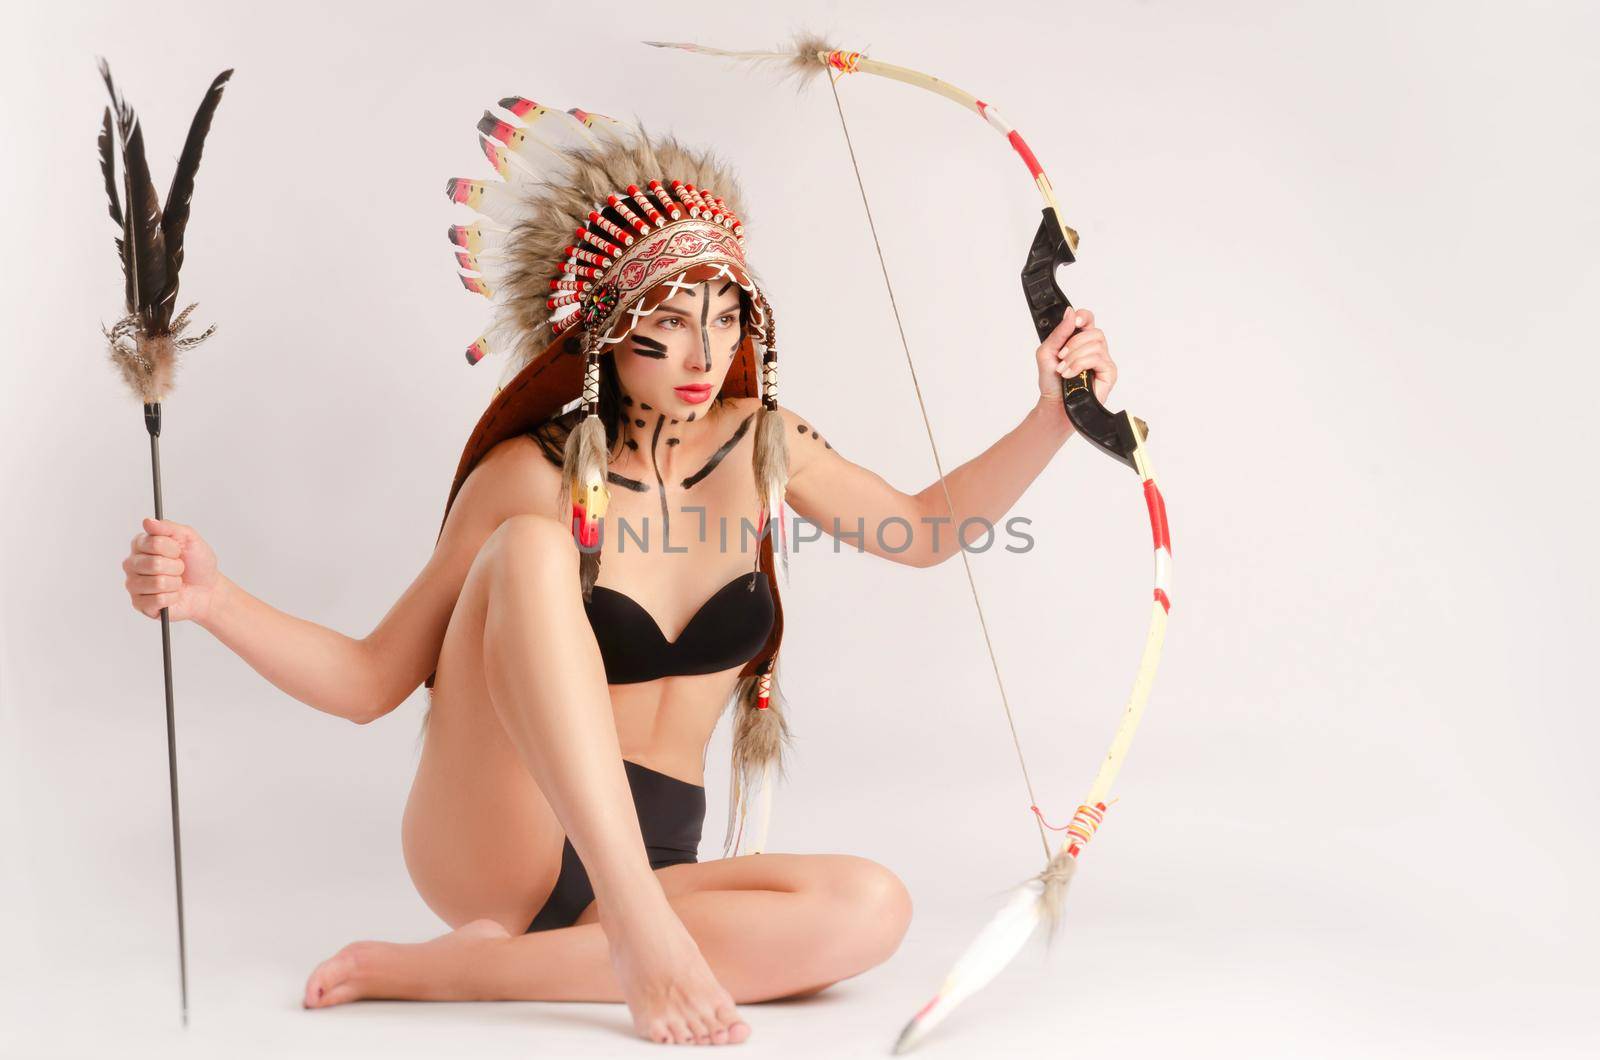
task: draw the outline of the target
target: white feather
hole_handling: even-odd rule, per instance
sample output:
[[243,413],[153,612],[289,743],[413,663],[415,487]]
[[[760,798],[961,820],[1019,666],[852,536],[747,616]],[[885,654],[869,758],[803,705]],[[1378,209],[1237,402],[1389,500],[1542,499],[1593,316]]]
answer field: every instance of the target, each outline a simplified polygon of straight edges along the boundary
[[[514,227],[528,211],[526,205],[509,184],[498,180],[469,181],[482,187],[477,205],[468,207],[508,228]],[[456,178],[463,181],[467,178]]]
[[587,129],[592,137],[603,145],[615,145],[619,146],[631,143],[641,134],[638,126],[633,122],[614,118],[593,112],[588,112],[594,121]]
[[[510,231],[488,219],[483,219],[469,226],[479,245],[476,253],[480,256],[501,252],[507,247]],[[458,251],[466,248],[452,242]]]
[[1030,879],[1016,889],[1003,907],[984,927],[949,972],[933,1001],[907,1024],[896,1043],[894,1053],[900,1053],[910,1049],[962,1002],[995,978],[1027,943],[1040,922],[1041,897],[1045,888],[1037,879]]
[[546,108],[533,114],[532,119],[523,118],[523,128],[530,138],[555,151],[566,152],[591,148],[598,146],[598,141],[583,122],[568,112],[552,108]]
[[730,775],[729,812],[724,842],[724,857],[737,857],[743,845],[744,828],[748,818],[748,808],[749,792],[741,784],[741,771],[734,767]]
[[751,853],[763,853],[766,848],[772,808],[774,781],[774,763],[770,758],[764,765],[761,778],[760,807],[756,836],[751,848]]

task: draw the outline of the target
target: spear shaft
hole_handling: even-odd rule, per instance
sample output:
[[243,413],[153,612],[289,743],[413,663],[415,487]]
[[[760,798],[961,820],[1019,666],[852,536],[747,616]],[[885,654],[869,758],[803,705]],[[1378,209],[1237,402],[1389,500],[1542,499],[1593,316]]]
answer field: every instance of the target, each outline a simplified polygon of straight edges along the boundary
[[[169,770],[169,786],[177,920],[181,1016],[183,1026],[187,1028],[188,1014],[185,909],[184,903],[175,721],[173,669],[169,612],[164,606],[160,613],[165,689],[166,732]],[[155,519],[164,519],[160,465],[159,439],[161,426],[161,403],[144,403],[145,423],[149,434],[154,495]]]

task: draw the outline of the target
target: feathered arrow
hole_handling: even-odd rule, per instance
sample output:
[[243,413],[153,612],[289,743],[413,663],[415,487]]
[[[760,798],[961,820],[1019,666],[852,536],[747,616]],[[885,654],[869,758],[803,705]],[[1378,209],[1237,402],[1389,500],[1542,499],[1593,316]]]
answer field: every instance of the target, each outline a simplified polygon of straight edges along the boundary
[[[115,88],[105,59],[98,64],[113,104],[105,110],[97,147],[111,216],[122,232],[115,242],[124,275],[125,314],[104,331],[112,362],[143,404],[151,455],[156,519],[164,518],[159,455],[162,401],[174,385],[178,354],[200,344],[216,330],[214,324],[198,336],[184,337],[194,303],[173,317],[195,176],[212,119],[233,69],[225,70],[213,80],[192,121],[164,206],[157,196],[147,163],[142,124]],[[186,949],[169,610],[160,611],[165,679],[167,737],[179,953],[181,1016],[186,1027],[188,1010]],[[113,156],[119,146],[122,163],[122,194],[120,198]]]

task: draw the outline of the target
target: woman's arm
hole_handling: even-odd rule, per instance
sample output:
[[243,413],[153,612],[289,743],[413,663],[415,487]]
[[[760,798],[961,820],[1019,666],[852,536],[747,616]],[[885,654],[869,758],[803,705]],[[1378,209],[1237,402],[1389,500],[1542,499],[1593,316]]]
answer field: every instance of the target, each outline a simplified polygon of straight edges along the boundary
[[274,608],[225,578],[200,624],[282,691],[314,708],[363,725],[385,715],[406,699],[435,667],[448,623],[471,563],[496,526],[518,512],[553,511],[558,473],[527,438],[517,437],[497,445],[477,464],[460,489],[430,560],[372,632],[360,640]]
[[[957,553],[957,531],[969,518],[996,525],[1074,431],[1060,396],[1061,378],[1093,369],[1095,394],[1104,401],[1116,379],[1116,366],[1111,362],[1103,331],[1093,326],[1093,312],[1081,308],[1071,312],[1035,351],[1040,398],[1019,424],[982,453],[946,474],[944,486],[937,480],[914,496],[900,492],[874,473],[840,456],[800,416],[783,408],[789,432],[791,463],[788,497],[791,508],[829,534],[879,556],[917,567],[933,566]],[[966,541],[982,540],[985,531],[968,528]]]
[[[842,542],[897,562],[918,567],[933,566],[956,554],[955,529],[970,517],[997,524],[1074,431],[1059,399],[1041,399],[1019,424],[979,455],[945,475],[956,514],[952,522],[943,489],[937,480],[915,495],[904,493],[870,470],[848,460],[821,440],[808,422],[788,409],[780,409],[790,424],[791,473],[787,496],[793,510]],[[968,540],[982,536],[969,527]]]

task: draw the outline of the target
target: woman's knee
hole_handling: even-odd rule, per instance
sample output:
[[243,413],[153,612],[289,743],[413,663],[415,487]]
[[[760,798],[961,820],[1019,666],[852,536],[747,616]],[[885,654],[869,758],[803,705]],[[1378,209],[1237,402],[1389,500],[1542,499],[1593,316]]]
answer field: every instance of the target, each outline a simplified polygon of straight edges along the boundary
[[832,890],[842,908],[852,934],[862,945],[865,957],[874,964],[886,959],[895,952],[909,927],[912,916],[912,901],[907,887],[889,868],[865,858],[845,854],[834,872]]
[[576,577],[578,549],[569,529],[553,518],[537,514],[519,514],[504,520],[488,538],[482,551],[490,575],[515,575],[519,580],[541,573],[569,573]]

